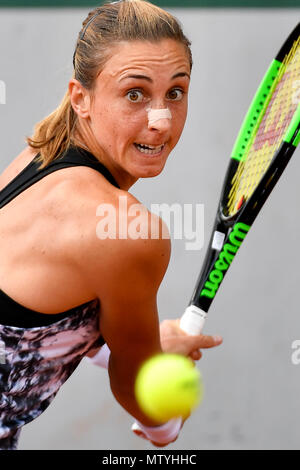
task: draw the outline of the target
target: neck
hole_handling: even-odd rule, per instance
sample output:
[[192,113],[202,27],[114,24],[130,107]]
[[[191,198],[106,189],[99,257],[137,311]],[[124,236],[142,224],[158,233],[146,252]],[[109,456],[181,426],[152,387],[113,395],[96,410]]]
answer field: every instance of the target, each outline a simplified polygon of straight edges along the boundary
[[[83,129],[77,129],[77,130],[74,136],[74,144],[82,148],[91,153],[104,165],[114,178],[117,183],[121,189],[127,191],[134,185],[138,178],[134,177],[120,168],[115,166],[113,161],[106,156],[99,146],[95,141],[94,137],[90,134],[89,130]],[[89,145],[86,143],[89,142]]]

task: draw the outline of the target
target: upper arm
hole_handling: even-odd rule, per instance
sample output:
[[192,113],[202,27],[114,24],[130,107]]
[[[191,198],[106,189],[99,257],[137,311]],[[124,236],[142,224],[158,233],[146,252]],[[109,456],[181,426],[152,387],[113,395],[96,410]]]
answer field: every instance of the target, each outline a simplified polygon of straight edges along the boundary
[[144,415],[137,405],[134,393],[134,386],[137,372],[142,363],[152,355],[162,352],[161,347],[159,329],[159,321],[156,302],[157,292],[166,270],[170,255],[170,240],[165,238],[153,239],[149,237],[145,239],[102,240],[94,254],[94,258],[89,267],[89,279],[100,302],[100,331],[111,351],[109,365],[110,387],[116,399],[130,414],[140,421],[149,426],[157,424]]
[[147,238],[133,239],[129,237],[125,239],[117,239],[95,240],[91,251],[92,255],[86,259],[86,266],[89,285],[100,301],[100,330],[111,351],[111,358],[115,363],[115,367],[120,368],[120,373],[128,373],[135,370],[146,357],[161,351],[159,332],[159,321],[157,309],[157,292],[166,271],[170,256],[170,239],[165,237],[166,229],[162,221],[156,217],[160,226],[160,238],[151,238],[151,216],[148,211],[140,224],[149,224],[144,229],[148,234]]
[[109,271],[105,280],[99,288],[98,295],[101,303],[100,318],[100,329],[112,352],[118,354],[125,354],[129,360],[130,354],[143,356],[152,354],[160,349],[159,332],[159,324],[157,308],[157,292],[165,273],[169,257],[169,246],[165,240],[139,240],[133,241],[123,240],[113,257],[116,261]]

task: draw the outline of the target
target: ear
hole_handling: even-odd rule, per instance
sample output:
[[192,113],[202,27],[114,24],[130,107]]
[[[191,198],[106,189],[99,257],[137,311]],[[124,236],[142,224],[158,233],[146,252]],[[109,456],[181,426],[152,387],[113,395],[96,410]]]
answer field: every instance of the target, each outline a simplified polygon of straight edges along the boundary
[[90,106],[91,102],[89,92],[83,87],[79,81],[75,79],[71,79],[69,83],[69,91],[71,104],[76,114],[82,118],[87,119],[90,115]]

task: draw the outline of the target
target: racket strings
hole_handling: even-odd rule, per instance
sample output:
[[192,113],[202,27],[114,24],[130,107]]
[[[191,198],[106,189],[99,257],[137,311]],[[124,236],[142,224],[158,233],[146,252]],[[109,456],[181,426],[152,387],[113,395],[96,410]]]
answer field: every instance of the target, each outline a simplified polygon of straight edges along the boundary
[[300,37],[294,43],[289,52],[284,59],[269,94],[269,100],[266,100],[256,124],[252,137],[249,141],[243,159],[239,164],[231,183],[231,189],[228,196],[227,209],[229,215],[235,214],[239,209],[244,201],[249,199],[271,162],[273,155],[279,147],[286,131],[297,108],[297,101],[294,96],[297,94],[297,84],[300,88]]

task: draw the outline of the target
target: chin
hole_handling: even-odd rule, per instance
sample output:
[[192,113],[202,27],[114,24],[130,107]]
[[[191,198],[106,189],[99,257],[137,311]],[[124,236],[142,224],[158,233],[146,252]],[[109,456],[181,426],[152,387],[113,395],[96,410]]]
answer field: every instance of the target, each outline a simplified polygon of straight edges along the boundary
[[130,154],[130,158],[128,161],[128,165],[129,173],[136,178],[151,178],[159,175],[163,170],[167,161],[168,157],[170,153],[170,146],[168,143],[160,153],[152,156],[140,153],[137,149],[134,148],[133,153]]
[[164,168],[165,164],[164,165],[144,167],[145,168],[136,168],[132,173],[135,177],[140,178],[150,178],[155,177],[162,173],[162,172]]

